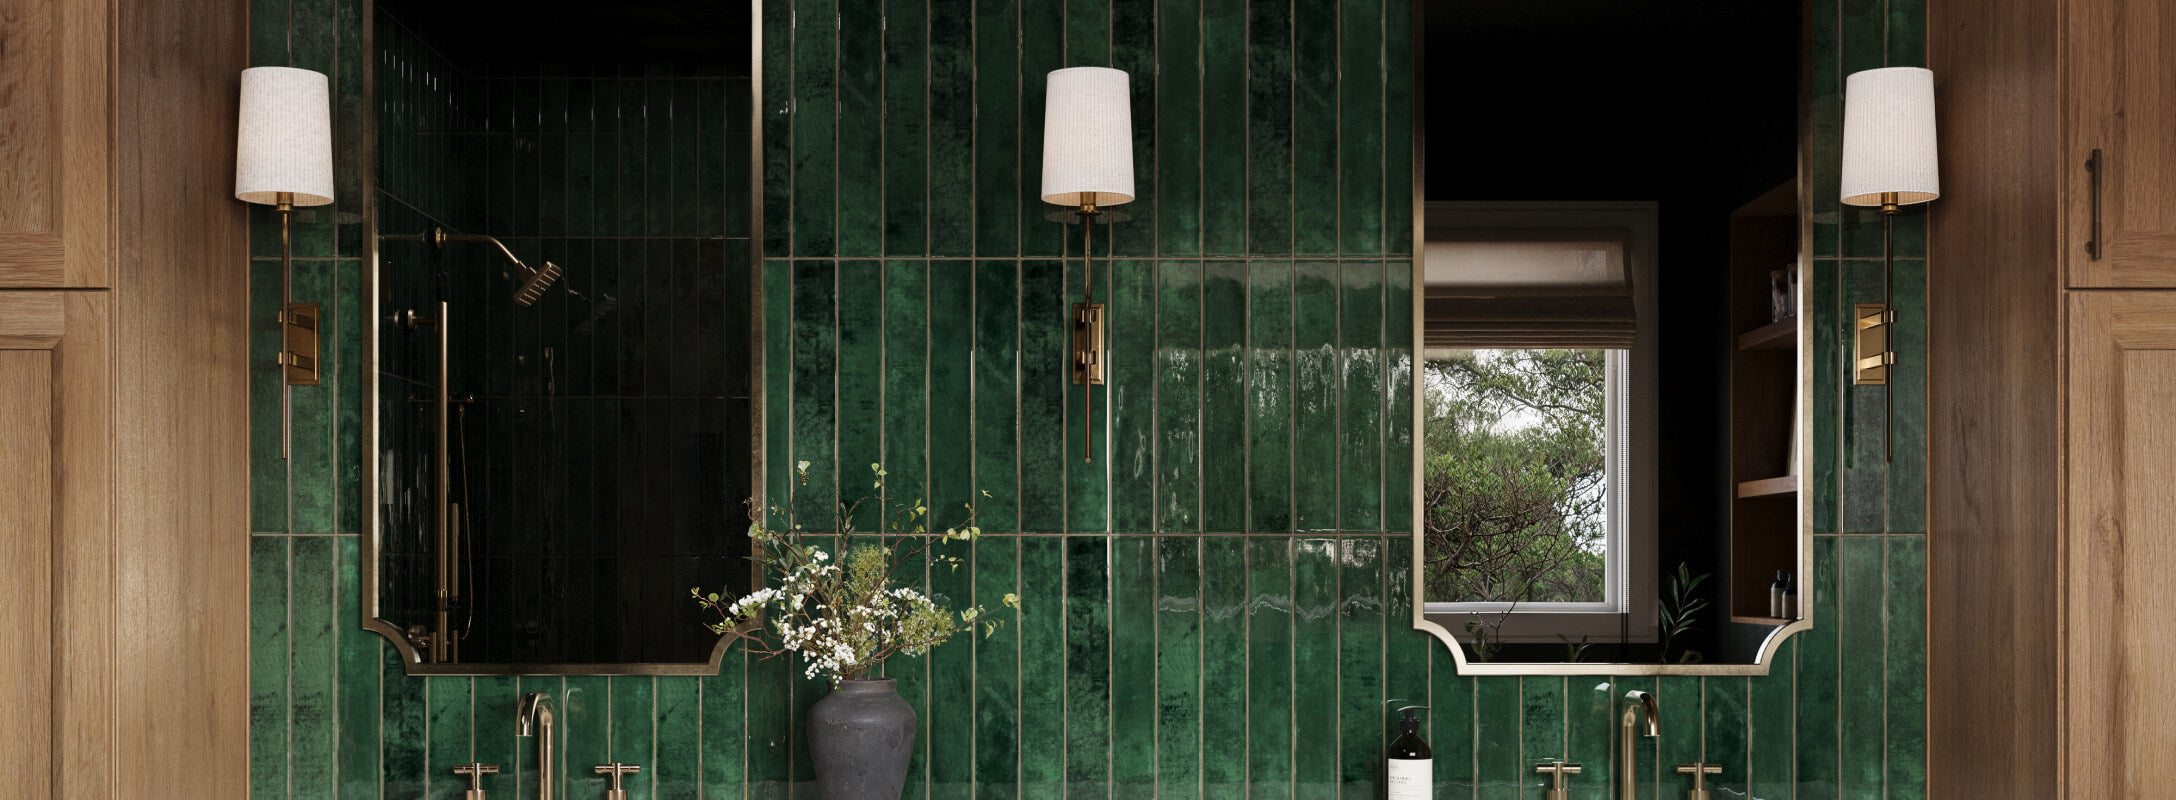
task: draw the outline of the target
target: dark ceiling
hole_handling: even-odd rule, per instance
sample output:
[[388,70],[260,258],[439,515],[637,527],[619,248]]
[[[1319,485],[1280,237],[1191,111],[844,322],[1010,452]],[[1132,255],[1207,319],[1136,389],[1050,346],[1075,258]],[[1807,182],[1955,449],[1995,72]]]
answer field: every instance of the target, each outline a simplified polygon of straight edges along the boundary
[[683,74],[747,74],[752,5],[746,0],[667,0],[574,2],[507,0],[377,0],[381,9],[418,32],[462,68],[478,75],[534,74],[540,70],[563,75],[598,74],[591,65],[643,64],[666,67]]

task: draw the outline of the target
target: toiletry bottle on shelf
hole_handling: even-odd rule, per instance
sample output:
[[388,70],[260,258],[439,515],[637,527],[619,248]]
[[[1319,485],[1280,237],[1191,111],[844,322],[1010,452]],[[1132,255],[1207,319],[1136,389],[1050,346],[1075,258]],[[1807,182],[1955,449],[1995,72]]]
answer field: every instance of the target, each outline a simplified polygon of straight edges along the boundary
[[1785,599],[1789,584],[1786,576],[1786,572],[1782,570],[1777,570],[1775,579],[1769,587],[1769,617],[1774,618],[1788,618],[1789,614],[1785,603]]
[[1782,612],[1779,616],[1784,619],[1793,620],[1800,618],[1799,603],[1799,596],[1794,580],[1786,579],[1781,600]]
[[1400,722],[1402,733],[1391,743],[1387,756],[1387,800],[1427,800],[1433,796],[1432,779],[1432,756],[1428,745],[1419,735],[1419,722],[1413,713],[1417,710],[1426,710],[1428,706],[1405,706],[1398,710],[1403,713]]

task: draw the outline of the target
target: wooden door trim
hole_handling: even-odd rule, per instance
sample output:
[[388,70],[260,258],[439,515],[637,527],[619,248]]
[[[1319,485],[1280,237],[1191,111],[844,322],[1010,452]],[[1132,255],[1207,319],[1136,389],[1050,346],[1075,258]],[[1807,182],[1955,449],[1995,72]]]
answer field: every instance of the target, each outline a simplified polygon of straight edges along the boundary
[[66,331],[65,314],[65,298],[59,292],[0,292],[0,350],[50,350],[58,345]]

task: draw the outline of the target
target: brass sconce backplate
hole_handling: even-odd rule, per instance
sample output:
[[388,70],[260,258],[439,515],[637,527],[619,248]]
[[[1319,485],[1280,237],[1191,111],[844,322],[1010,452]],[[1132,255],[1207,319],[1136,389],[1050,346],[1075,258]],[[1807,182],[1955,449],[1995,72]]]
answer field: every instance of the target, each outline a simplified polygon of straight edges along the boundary
[[293,303],[287,305],[279,320],[283,333],[283,346],[279,358],[286,384],[298,386],[320,385],[319,338],[320,303]]
[[1076,385],[1104,385],[1104,366],[1103,349],[1105,317],[1103,303],[1077,303],[1073,305],[1072,360],[1072,382]]
[[1854,305],[1854,344],[1853,385],[1887,385],[1888,367],[1894,364],[1895,356],[1889,345],[1889,329],[1894,320],[1893,313],[1886,304],[1872,303],[1862,303]]

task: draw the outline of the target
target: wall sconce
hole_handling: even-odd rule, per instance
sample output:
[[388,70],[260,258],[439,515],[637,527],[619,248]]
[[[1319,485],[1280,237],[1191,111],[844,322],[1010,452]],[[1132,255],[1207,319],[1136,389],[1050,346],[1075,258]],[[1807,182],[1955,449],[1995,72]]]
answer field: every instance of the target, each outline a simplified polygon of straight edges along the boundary
[[[1897,362],[1890,333],[1896,314],[1888,301],[1893,301],[1893,217],[1901,205],[1924,203],[1939,197],[1933,73],[1925,68],[1901,67],[1861,71],[1847,76],[1842,160],[1841,203],[1856,206],[1879,206],[1884,219],[1885,302],[1856,304],[1853,315],[1853,384],[1888,386],[1890,368]],[[1890,409],[1885,408],[1885,461],[1888,451]]]
[[1093,442],[1092,387],[1105,383],[1104,307],[1093,298],[1093,220],[1107,208],[1134,200],[1134,189],[1128,73],[1115,69],[1077,66],[1048,73],[1041,197],[1046,202],[1070,208],[1083,224],[1084,302],[1072,306],[1072,382],[1083,387],[1084,461],[1092,461]]
[[235,197],[245,202],[273,205],[280,215],[282,291],[277,321],[283,333],[278,363],[283,375],[282,426],[282,458],[288,457],[291,437],[291,386],[320,384],[318,349],[320,304],[291,301],[291,219],[294,207],[327,205],[335,201],[328,80],[323,73],[287,67],[256,67],[242,71],[235,185]]

